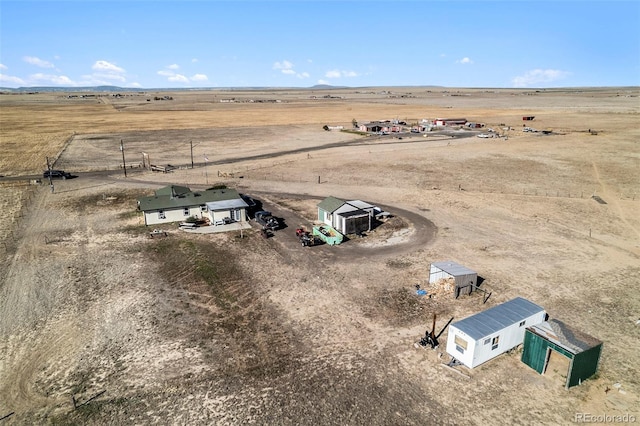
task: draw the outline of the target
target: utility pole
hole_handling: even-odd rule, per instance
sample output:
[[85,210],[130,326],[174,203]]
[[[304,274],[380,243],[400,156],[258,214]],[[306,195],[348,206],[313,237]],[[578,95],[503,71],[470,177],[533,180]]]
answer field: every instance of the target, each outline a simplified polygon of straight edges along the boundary
[[207,163],[209,160],[207,155],[205,154],[204,153],[205,169],[206,183],[208,186],[208,172]]
[[193,151],[193,145],[192,141],[190,141],[191,157],[191,167],[193,170],[194,166]]
[[123,141],[122,138],[120,144],[120,149],[122,153],[123,165],[124,172],[124,176],[127,177],[127,174],[125,157]]
[[52,180],[51,171],[51,167],[48,156],[47,158],[46,156],[46,161],[47,165],[48,175],[49,184],[52,194],[54,191],[54,186]]

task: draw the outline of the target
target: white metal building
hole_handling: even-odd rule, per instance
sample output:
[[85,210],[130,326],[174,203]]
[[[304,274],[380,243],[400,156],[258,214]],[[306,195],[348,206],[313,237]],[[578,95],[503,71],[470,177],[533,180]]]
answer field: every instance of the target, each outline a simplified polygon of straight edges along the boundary
[[469,368],[473,368],[523,343],[526,328],[544,322],[547,314],[543,308],[523,298],[519,297],[451,324],[448,331],[446,350],[448,354]]
[[440,262],[435,262],[431,264],[430,268],[429,283],[433,284],[442,279],[452,278],[455,282],[454,296],[458,297],[460,293],[470,294],[477,285],[477,273],[474,271],[464,266],[452,261],[444,261]]

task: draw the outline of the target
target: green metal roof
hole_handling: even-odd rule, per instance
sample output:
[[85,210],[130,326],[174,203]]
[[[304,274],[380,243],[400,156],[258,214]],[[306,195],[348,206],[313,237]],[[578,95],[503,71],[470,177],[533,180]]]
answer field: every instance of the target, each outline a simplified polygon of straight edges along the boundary
[[173,185],[169,185],[171,186],[164,187],[155,191],[156,196],[172,195],[176,196],[186,194],[191,192],[190,188],[183,186]]
[[328,212],[332,213],[345,204],[345,201],[332,196],[329,196],[322,201],[318,204],[318,208]]
[[[165,210],[203,205],[209,202],[221,201],[241,198],[235,189],[211,189],[203,191],[197,191],[191,192],[190,188],[175,186],[169,186],[156,191],[154,196],[142,197],[138,198],[138,203],[140,210],[144,211]],[[187,192],[182,191],[186,188]]]

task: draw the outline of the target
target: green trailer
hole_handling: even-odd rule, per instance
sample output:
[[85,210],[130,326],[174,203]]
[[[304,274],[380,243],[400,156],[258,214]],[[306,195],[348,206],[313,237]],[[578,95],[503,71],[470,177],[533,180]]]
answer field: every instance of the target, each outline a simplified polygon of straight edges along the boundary
[[336,245],[340,244],[343,240],[343,235],[337,231],[332,227],[328,225],[321,225],[319,226],[314,226],[312,230],[312,235],[316,236],[329,245]]

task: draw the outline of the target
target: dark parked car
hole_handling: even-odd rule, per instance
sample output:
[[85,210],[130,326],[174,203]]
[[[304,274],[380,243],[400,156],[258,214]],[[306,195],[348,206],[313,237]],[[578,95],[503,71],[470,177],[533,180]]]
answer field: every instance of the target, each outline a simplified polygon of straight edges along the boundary
[[60,170],[47,170],[43,172],[43,177],[48,179],[50,176],[53,180],[53,178],[57,178],[66,179],[71,177],[71,174],[67,172]]

